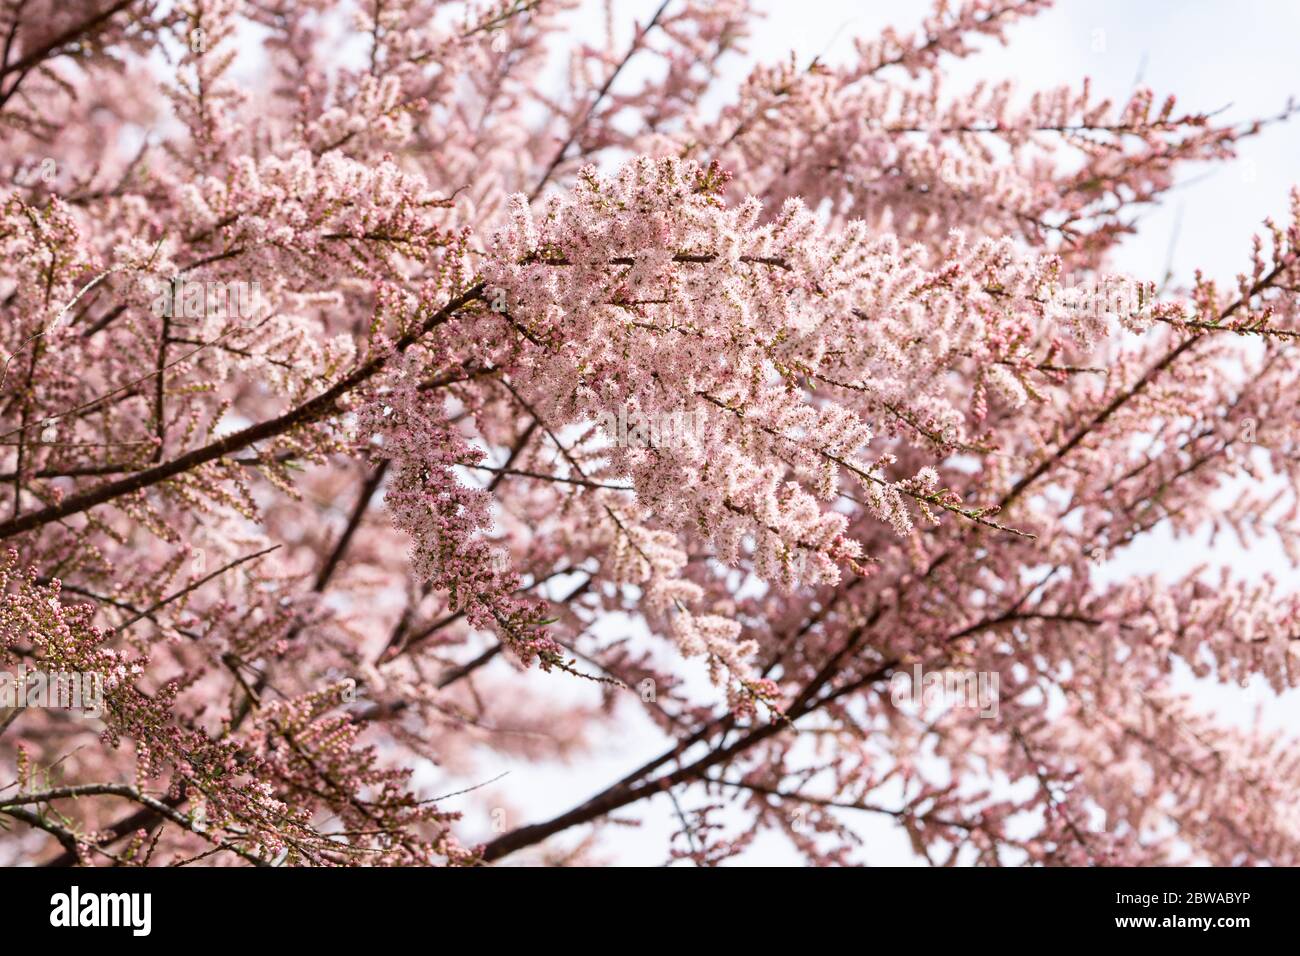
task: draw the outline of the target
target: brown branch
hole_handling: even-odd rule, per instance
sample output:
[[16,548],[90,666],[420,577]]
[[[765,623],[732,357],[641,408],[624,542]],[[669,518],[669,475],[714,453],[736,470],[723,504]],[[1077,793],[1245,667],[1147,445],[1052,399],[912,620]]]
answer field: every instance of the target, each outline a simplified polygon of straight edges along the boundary
[[168,604],[196,590],[204,584],[243,564],[256,559],[278,549],[280,545],[276,544],[234,560],[190,585],[160,600],[147,609],[141,611],[116,629],[117,632],[125,631],[140,620],[151,617],[159,610]]
[[[1208,331],[1201,331],[1175,346],[1145,372],[1133,386],[1119,393],[1101,410],[1077,430],[1064,444],[1016,482],[999,503],[998,510],[1003,510],[1078,445],[1097,428],[1106,422],[1124,405],[1143,390],[1180,357],[1212,333]],[[1296,262],[1294,258],[1277,263],[1270,273],[1263,277],[1244,295],[1235,301],[1220,314],[1216,326],[1221,327],[1224,322],[1256,295],[1265,290],[1288,268]],[[1234,331],[1229,326],[1221,331]]]
[[590,121],[599,105],[608,94],[613,84],[631,58],[640,50],[645,37],[656,25],[667,8],[670,0],[664,0],[644,28],[638,28],[637,35],[625,55],[609,75],[584,113],[581,119],[571,127],[569,135],[557,151],[547,168],[529,194],[530,202],[536,199],[564,158],[569,149]]
[[12,63],[0,64],[0,79],[12,72],[24,73],[37,66],[54,52],[84,35],[98,28],[119,12],[131,6],[137,0],[118,0],[110,6],[82,22],[67,29],[44,44]]
[[315,592],[322,592],[330,581],[362,520],[362,519],[382,481],[389,465],[389,460],[383,460],[372,471],[362,488],[348,522],[326,561],[319,571],[313,587]]
[[85,511],[124,495],[140,491],[211,461],[217,460],[257,442],[271,438],[334,413],[341,398],[383,369],[391,356],[402,352],[424,334],[447,321],[467,304],[481,298],[483,286],[479,284],[456,297],[417,328],[399,339],[393,350],[371,358],[329,389],[278,417],[249,427],[174,459],[116,481],[73,495],[59,503],[0,524],[0,540]]

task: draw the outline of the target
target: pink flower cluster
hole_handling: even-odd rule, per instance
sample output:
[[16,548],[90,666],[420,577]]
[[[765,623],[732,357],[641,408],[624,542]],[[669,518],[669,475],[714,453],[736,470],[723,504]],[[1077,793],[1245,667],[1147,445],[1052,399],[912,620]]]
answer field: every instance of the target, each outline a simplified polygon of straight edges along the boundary
[[[736,89],[722,82],[759,20],[747,1],[670,0],[633,25],[622,4],[605,4],[603,41],[573,44],[574,0],[338,0],[32,1],[0,17],[0,455],[0,666],[94,673],[105,682],[102,720],[39,707],[0,713],[0,863],[307,865],[481,864],[538,851],[545,862],[605,860],[644,802],[668,793],[681,826],[664,853],[702,866],[745,857],[757,833],[771,831],[816,865],[863,862],[858,818],[890,819],[931,864],[1300,864],[1300,750],[1292,737],[1218,722],[1178,682],[1295,688],[1300,604],[1282,579],[1245,580],[1211,551],[1194,571],[1160,575],[1153,539],[1225,540],[1300,557],[1300,194],[1254,238],[1237,281],[1163,288],[1107,267],[1140,208],[1165,198],[1187,163],[1221,162],[1262,125],[1233,126],[1140,89],[1121,104],[1098,100],[1087,84],[1023,96],[997,80],[951,96],[946,68],[1049,6],[1041,0],[942,1],[917,29],[861,39],[843,61],[755,63]],[[531,767],[602,759],[647,724],[664,739],[569,811],[537,820]],[[935,712],[892,700],[890,678],[917,669],[995,674],[999,706]],[[627,421],[691,423],[653,441],[628,440]],[[204,289],[179,309],[157,307],[161,288]],[[258,289],[235,310],[206,289]]]

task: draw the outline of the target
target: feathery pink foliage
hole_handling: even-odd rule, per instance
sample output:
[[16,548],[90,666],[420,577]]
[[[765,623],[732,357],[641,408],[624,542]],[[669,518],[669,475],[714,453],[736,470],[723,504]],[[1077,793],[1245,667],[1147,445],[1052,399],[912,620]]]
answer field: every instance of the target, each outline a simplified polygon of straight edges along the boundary
[[[1226,684],[1261,677],[1279,693],[1300,681],[1300,597],[1209,565],[1180,580],[1102,579],[1099,565],[1159,529],[1275,538],[1299,561],[1300,198],[1256,240],[1236,286],[1168,290],[1106,271],[1136,207],[1160,201],[1185,163],[1228,160],[1244,134],[1140,90],[1125,104],[1096,101],[1087,85],[1020,96],[1006,83],[945,95],[944,64],[1048,5],[1040,0],[942,1],[918,33],[860,41],[846,63],[756,65],[737,91],[719,91],[720,65],[740,53],[755,16],[746,1],[671,0],[625,37],[612,14],[603,45],[570,43],[567,26],[590,11],[566,0],[471,2],[40,0],[0,10],[0,344],[5,362],[0,394],[0,670],[92,673],[104,682],[103,715],[0,706],[0,862],[472,865],[540,845],[568,860],[606,859],[600,825],[669,790],[686,806],[669,855],[711,865],[738,855],[761,829],[781,832],[815,864],[854,861],[856,813],[889,815],[930,862],[1300,864],[1300,748],[1294,740],[1220,725],[1173,688],[1177,669]],[[525,773],[479,788],[487,765],[576,759],[639,711],[665,735],[665,750],[567,814],[533,823]],[[915,669],[996,678],[995,710],[899,704],[890,686]],[[545,79],[567,57],[561,88]]]

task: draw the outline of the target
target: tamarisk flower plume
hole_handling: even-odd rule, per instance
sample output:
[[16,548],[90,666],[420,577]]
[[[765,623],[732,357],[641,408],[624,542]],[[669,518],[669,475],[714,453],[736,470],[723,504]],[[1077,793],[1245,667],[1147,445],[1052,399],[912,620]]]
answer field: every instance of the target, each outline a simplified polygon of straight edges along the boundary
[[[1220,724],[1173,682],[1180,673],[1233,687],[1257,677],[1280,694],[1300,680],[1300,599],[1275,579],[1247,580],[1212,562],[1176,580],[1098,574],[1100,564],[1161,534],[1234,533],[1245,548],[1275,543],[1300,562],[1300,195],[1252,241],[1238,282],[1168,290],[1108,268],[1139,207],[1161,201],[1186,163],[1225,161],[1261,125],[1227,126],[1140,89],[1124,104],[1097,100],[1087,85],[1021,96],[1006,82],[947,97],[944,70],[1048,5],[1040,0],[941,2],[917,32],[861,39],[843,64],[755,64],[737,90],[720,82],[756,22],[748,1],[668,0],[629,35],[609,4],[605,43],[571,48],[566,31],[590,10],[568,0],[304,2],[76,0],[6,7],[0,78],[0,349],[0,667],[99,674],[106,692],[101,718],[0,703],[0,864],[475,865],[510,857],[597,862],[618,848],[617,827],[654,795],[673,792],[682,829],[664,854],[710,865],[741,855],[758,831],[775,831],[817,865],[858,861],[854,816],[885,815],[930,863],[1300,864],[1300,748],[1293,738]],[[536,820],[523,773],[485,785],[488,767],[579,759],[638,721],[665,739],[636,769],[552,820]],[[995,675],[1002,700],[989,710],[895,705],[890,679],[919,669]]]

